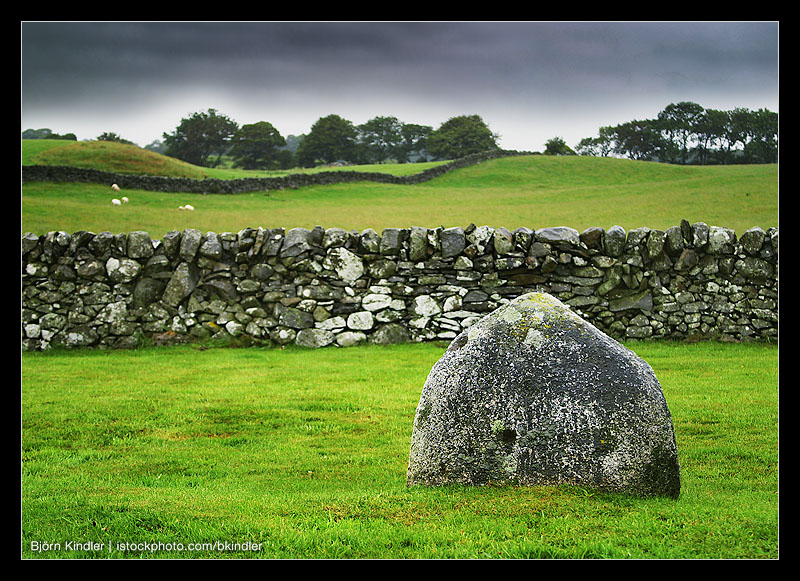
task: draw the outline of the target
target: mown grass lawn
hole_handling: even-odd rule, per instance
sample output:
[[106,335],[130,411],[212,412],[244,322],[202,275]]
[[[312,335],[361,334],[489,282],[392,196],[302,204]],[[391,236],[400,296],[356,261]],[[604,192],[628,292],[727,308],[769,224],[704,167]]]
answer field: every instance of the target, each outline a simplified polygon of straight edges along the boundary
[[[494,487],[406,488],[405,478],[413,417],[425,377],[445,347],[439,343],[315,350],[290,349],[169,347],[137,350],[23,353],[21,359],[21,549],[23,558],[496,558],[773,559],[778,558],[778,347],[770,344],[654,343],[627,344],[652,365],[662,384],[674,421],[682,471],[682,493],[678,500],[597,493],[587,489]],[[67,544],[97,542],[97,551]]]

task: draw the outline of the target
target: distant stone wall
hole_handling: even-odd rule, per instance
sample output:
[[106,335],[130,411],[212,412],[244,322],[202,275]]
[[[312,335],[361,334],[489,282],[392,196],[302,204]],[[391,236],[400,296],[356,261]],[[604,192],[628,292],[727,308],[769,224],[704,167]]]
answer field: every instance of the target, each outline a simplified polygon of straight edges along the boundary
[[296,344],[311,347],[451,339],[488,312],[515,297],[534,290],[547,292],[562,300],[599,329],[618,339],[730,340],[778,340],[778,229],[752,228],[738,238],[732,229],[685,222],[666,231],[644,228],[631,230],[591,228],[581,233],[567,227],[510,230],[486,226],[348,231],[336,228],[284,229],[247,228],[237,233],[213,233],[191,229],[170,232],[158,241],[141,231],[124,234],[77,232],[22,235],[22,348],[26,351],[62,347],[132,348],[144,344],[220,339],[248,343]]
[[230,179],[201,179],[179,178],[119,173],[65,166],[22,165],[22,183],[35,181],[92,183],[110,185],[115,183],[122,189],[166,192],[212,194],[232,194],[259,191],[293,189],[313,185],[325,185],[366,181],[404,185],[421,183],[455,170],[491,159],[520,155],[531,155],[531,153],[503,150],[493,150],[468,156],[407,176],[396,176],[386,173],[342,170],[293,174],[277,177]]

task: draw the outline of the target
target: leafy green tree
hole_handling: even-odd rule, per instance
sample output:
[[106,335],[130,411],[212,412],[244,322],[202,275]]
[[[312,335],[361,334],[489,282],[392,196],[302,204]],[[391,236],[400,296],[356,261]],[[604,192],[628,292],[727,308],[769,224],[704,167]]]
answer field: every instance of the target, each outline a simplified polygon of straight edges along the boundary
[[231,147],[228,153],[234,160],[234,167],[239,167],[245,169],[274,169],[280,167],[281,163],[280,148],[286,145],[286,141],[272,124],[264,120],[256,123],[243,125],[234,134],[231,139]]
[[363,160],[369,163],[383,162],[389,159],[396,159],[402,140],[402,123],[394,116],[378,116],[358,126],[360,140],[363,150]]
[[445,159],[456,159],[472,154],[498,149],[497,140],[499,136],[491,132],[479,115],[465,115],[451,118],[430,134],[428,138],[428,152],[436,158]]
[[715,128],[714,141],[717,147],[714,153],[714,158],[722,164],[734,163],[739,153],[737,150],[737,143],[741,141],[744,145],[745,138],[740,128],[740,119],[746,118],[747,110],[743,109],[732,109],[734,110],[722,111],[712,110],[708,112],[710,122]]
[[608,126],[600,127],[597,137],[591,137],[582,139],[576,147],[576,151],[579,155],[583,155],[607,157],[614,151],[614,142],[615,134],[614,127]]
[[778,163],[778,114],[765,109],[754,111],[743,108],[736,108],[727,111],[710,109],[704,109],[699,105],[690,101],[671,104],[661,111],[657,119],[624,123],[614,127],[602,127],[598,138],[584,138],[576,148],[581,155],[605,155],[609,152],[635,159],[687,164],[732,163]]
[[[238,129],[238,124],[226,116],[218,114],[215,109],[208,109],[207,112],[196,112],[188,118],[184,118],[172,134],[163,133],[164,142],[166,149],[166,155],[203,167],[216,167],[229,147],[231,138]],[[216,159],[212,161],[210,157],[216,153]]]
[[729,155],[730,147],[723,149],[727,142],[726,137],[729,116],[727,112],[718,110],[706,109],[703,114],[697,121],[695,128],[695,133],[697,141],[697,159],[700,164],[719,162]]
[[748,139],[743,151],[745,161],[749,163],[777,163],[778,159],[778,114],[765,109],[760,109],[752,112],[746,127],[746,134]]
[[51,138],[52,130],[48,128],[43,128],[41,129],[27,129],[22,131],[21,138],[24,139],[46,139]]
[[413,124],[403,123],[401,130],[401,142],[397,150],[396,155],[398,162],[405,163],[411,161],[412,157],[416,159],[423,159],[427,158],[427,145],[428,139],[433,129],[432,127],[418,124]]
[[579,155],[588,156],[600,156],[600,142],[598,137],[585,137],[580,140],[576,147],[576,151]]
[[40,129],[28,129],[22,132],[21,139],[53,139],[77,141],[77,136],[73,133],[69,133],[61,135],[54,133],[48,128],[44,128]]
[[703,107],[696,103],[689,101],[670,104],[658,114],[658,124],[666,139],[665,145],[671,145],[662,149],[662,157],[665,151],[676,152],[675,160],[680,160],[681,164],[686,164],[688,160],[689,144],[696,130],[697,125],[704,113]]
[[[698,141],[697,155],[699,163],[715,162],[720,163],[776,163],[778,159],[778,114],[765,109],[754,111],[743,108],[736,108],[729,111],[707,109],[695,128]],[[716,145],[716,149],[712,149],[712,145]]]
[[750,111],[745,108],[733,108],[729,113],[728,138],[734,148],[740,143],[743,149],[748,141],[748,135],[749,131],[748,126],[750,123]]
[[275,162],[275,166],[279,169],[289,169],[295,166],[295,158],[293,153],[289,149],[283,148],[277,152]]
[[575,151],[572,150],[561,137],[554,137],[546,142],[545,152],[542,152],[546,155],[575,155]]
[[614,127],[614,152],[620,155],[624,155],[635,160],[651,160],[658,159],[666,146],[657,123],[652,120],[634,120]]
[[304,167],[312,167],[320,163],[329,163],[339,160],[351,162],[356,161],[358,132],[352,122],[337,115],[332,114],[317,121],[299,145],[296,152],[298,163]]
[[111,132],[105,132],[97,137],[97,141],[103,141],[114,142],[133,145],[133,142],[125,139],[115,133]]

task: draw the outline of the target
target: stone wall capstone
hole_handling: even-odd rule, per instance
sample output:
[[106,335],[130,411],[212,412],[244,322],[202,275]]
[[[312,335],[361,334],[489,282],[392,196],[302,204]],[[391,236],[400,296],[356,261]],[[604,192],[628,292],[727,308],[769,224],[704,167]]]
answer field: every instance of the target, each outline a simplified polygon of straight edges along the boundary
[[172,231],[155,240],[145,232],[52,232],[39,236],[27,232],[21,238],[22,349],[39,350],[55,347],[133,348],[143,344],[236,338],[256,344],[295,344],[311,348],[435,340],[449,341],[490,311],[528,292],[545,292],[561,300],[589,322],[616,339],[730,340],[778,340],[778,229],[751,228],[738,238],[732,229],[685,221],[664,231],[655,229],[590,228],[582,232],[566,227],[509,229],[489,226],[367,229],[361,232],[332,228],[246,228],[238,232]]

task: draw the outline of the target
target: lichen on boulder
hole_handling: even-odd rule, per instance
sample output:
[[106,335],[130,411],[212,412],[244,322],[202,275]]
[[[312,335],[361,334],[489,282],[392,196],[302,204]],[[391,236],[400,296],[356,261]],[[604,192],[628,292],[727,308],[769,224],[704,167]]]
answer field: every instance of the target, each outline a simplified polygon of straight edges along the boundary
[[544,293],[528,293],[499,308],[457,336],[432,369],[423,388],[414,421],[407,478],[408,485],[511,483],[530,486],[573,485],[635,494],[678,497],[680,489],[680,469],[672,419],[661,386],[649,364],[628,349],[591,325],[554,297]]

